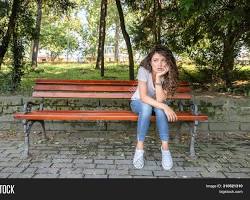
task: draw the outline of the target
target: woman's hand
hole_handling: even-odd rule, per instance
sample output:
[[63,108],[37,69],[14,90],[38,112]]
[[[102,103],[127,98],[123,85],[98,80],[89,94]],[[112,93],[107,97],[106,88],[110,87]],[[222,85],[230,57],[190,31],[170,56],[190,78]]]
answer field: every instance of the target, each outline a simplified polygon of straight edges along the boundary
[[172,122],[177,121],[177,116],[175,112],[168,106],[166,106],[168,105],[164,106],[164,111],[167,116],[168,120],[168,121]]
[[168,68],[165,67],[161,72],[157,72],[156,75],[158,78],[164,75],[169,71]]

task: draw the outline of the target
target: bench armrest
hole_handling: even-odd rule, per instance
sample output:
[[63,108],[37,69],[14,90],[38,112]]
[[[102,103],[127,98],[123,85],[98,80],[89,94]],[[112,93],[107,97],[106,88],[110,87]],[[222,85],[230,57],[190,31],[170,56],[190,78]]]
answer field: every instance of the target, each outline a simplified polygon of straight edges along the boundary
[[192,114],[197,115],[199,114],[198,107],[199,106],[195,103],[194,102],[193,100],[189,100],[189,102],[185,102],[185,103],[181,100],[179,100],[178,103],[178,107],[180,111],[183,111],[183,107],[185,106],[189,106],[192,113]]
[[198,115],[199,114],[198,111],[198,105],[196,104],[192,101],[190,101],[190,108],[192,112],[194,115]]
[[42,103],[40,103],[40,104],[29,101],[25,103],[23,107],[23,111],[25,114],[28,113],[32,111],[32,106],[39,106],[39,109],[37,110],[43,110],[43,108],[44,104]]

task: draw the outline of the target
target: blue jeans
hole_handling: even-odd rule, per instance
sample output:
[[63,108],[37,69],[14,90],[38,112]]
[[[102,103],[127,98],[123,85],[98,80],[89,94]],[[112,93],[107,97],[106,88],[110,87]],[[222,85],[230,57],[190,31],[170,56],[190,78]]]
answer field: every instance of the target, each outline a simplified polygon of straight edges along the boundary
[[139,115],[138,117],[137,128],[137,140],[140,141],[144,141],[149,128],[150,123],[150,119],[152,115],[156,115],[156,124],[159,134],[161,140],[164,141],[168,141],[169,139],[169,134],[168,121],[167,117],[165,113],[162,109],[155,108],[150,105],[145,103],[140,100],[132,100],[130,104],[131,108],[133,112]]

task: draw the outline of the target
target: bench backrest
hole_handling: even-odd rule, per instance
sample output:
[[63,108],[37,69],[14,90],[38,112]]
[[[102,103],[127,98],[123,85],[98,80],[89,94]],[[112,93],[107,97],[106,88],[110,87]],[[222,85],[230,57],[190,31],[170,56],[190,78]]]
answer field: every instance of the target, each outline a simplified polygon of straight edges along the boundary
[[[41,79],[37,79],[34,86],[33,91],[32,97],[47,98],[111,98],[126,99],[130,99],[136,89],[138,82],[134,80],[59,80]],[[180,82],[175,95],[170,99],[192,99],[191,90],[187,82]]]

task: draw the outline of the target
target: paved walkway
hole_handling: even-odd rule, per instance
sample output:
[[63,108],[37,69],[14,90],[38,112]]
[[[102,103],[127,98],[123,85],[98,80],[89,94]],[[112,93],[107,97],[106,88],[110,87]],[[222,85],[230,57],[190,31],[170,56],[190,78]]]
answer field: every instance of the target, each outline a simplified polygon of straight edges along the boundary
[[183,135],[179,144],[175,143],[172,139],[170,142],[170,149],[172,153],[174,163],[174,167],[169,171],[164,171],[161,166],[160,141],[152,132],[146,139],[145,146],[145,167],[140,170],[135,169],[132,164],[132,159],[135,146],[135,135],[119,132],[106,134],[93,132],[85,133],[62,133],[55,134],[49,133],[49,140],[45,142],[39,133],[31,133],[31,149],[32,157],[23,160],[20,156],[23,151],[23,133],[0,133],[0,178],[200,178],[204,177],[227,178],[250,178],[250,152],[249,143],[250,135],[233,133],[212,138],[211,136],[199,137],[195,147],[199,159],[193,160],[188,157],[189,139],[187,135]]

